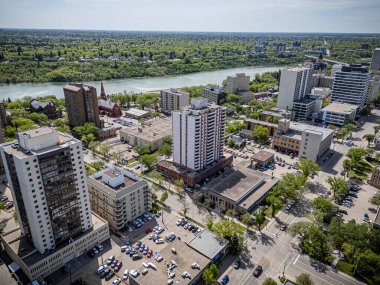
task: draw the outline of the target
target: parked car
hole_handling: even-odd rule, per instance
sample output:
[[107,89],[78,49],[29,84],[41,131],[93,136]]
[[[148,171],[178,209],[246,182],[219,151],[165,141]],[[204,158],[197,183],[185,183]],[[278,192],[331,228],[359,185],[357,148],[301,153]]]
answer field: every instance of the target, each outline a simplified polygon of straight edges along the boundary
[[112,283],[112,285],[116,285],[120,284],[122,280],[120,279],[122,278],[119,278],[115,279]]
[[115,258],[115,256],[111,255],[113,256],[110,256],[107,260],[107,265],[111,265]]
[[112,271],[111,271],[105,276],[105,280],[107,281],[111,279],[115,276],[115,273]]
[[222,278],[221,283],[223,285],[224,285],[228,283],[229,281],[229,277],[230,276],[226,275]]
[[371,207],[367,209],[369,210],[369,211],[373,213],[377,213],[377,210],[374,208]]
[[236,270],[240,268],[241,264],[241,263],[239,260],[237,261],[233,264],[233,266]]
[[124,272],[123,276],[123,280],[127,280],[129,276],[129,272],[127,268]]
[[263,270],[261,266],[259,264],[255,269],[253,273],[254,276],[257,277],[258,277],[262,274]]
[[162,239],[157,239],[156,242],[156,244],[160,244],[164,243],[164,240]]
[[283,223],[280,227],[281,232],[282,231],[286,231],[285,230],[287,226],[284,224]]

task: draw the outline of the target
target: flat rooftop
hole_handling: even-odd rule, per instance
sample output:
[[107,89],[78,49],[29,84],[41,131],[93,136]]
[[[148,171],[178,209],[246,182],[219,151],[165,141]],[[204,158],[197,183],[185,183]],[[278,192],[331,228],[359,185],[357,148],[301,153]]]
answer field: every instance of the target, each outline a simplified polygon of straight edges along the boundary
[[339,113],[350,114],[358,109],[358,106],[356,105],[344,103],[336,102],[332,102],[321,110],[322,111],[330,112],[335,113]]
[[[56,145],[37,150],[28,151],[19,146],[19,141],[15,140],[11,142],[6,143],[1,146],[4,150],[6,152],[15,156],[20,159],[26,158],[32,155],[38,155],[62,148],[66,147],[71,144],[78,142],[78,140],[67,134],[59,132],[59,143]],[[30,135],[36,137],[40,135],[47,134],[51,133],[51,129],[43,127],[45,128],[38,128],[39,132],[32,132],[33,130],[26,132],[31,134]],[[26,133],[25,131],[21,133]],[[45,129],[49,129],[49,131]]]
[[252,123],[261,125],[270,127],[275,128],[276,128],[279,126],[276,124],[264,121],[263,121],[249,118],[244,120],[246,122],[250,122]]
[[164,119],[153,120],[148,124],[144,124],[144,127],[136,126],[123,128],[120,132],[137,137],[144,140],[149,141],[153,141],[168,137],[172,135],[172,118],[166,118]]
[[212,260],[217,254],[227,246],[227,241],[224,239],[219,237],[214,233],[206,229],[196,236],[189,242],[188,241],[188,245],[205,256]]
[[322,140],[326,138],[332,134],[333,132],[334,134],[334,130],[326,128],[316,126],[305,124],[300,123],[291,121],[289,129],[292,130],[300,132],[307,131],[311,131],[315,132],[322,133]]
[[257,161],[264,162],[265,162],[270,159],[274,157],[274,153],[262,150],[257,153],[253,155],[253,159]]
[[[159,263],[153,258],[148,262],[152,262],[157,268],[156,270],[149,268],[147,274],[143,275],[140,272],[145,268],[140,261],[140,267],[134,269],[139,269],[140,274],[136,278],[130,277],[132,278],[141,285],[164,284],[168,284],[167,267],[173,260],[177,265],[171,272],[175,274],[173,285],[174,284],[188,285],[209,263],[210,259],[200,253],[182,241],[176,239],[160,251],[159,254],[165,259]],[[188,272],[191,276],[192,279],[186,278],[185,280],[182,276],[183,272]],[[201,269],[192,269],[191,266],[194,263],[198,263]],[[172,253],[172,248],[175,248],[176,254]]]
[[31,138],[36,137],[47,134],[55,132],[58,132],[53,129],[49,127],[40,127],[38,128],[29,130],[18,133],[20,135],[25,134]]
[[228,199],[232,201],[239,206],[248,209],[259,199],[273,187],[278,181],[278,179],[254,170],[250,168],[250,162],[244,161],[243,162],[229,169],[224,173],[209,183],[205,188],[209,191]]
[[[2,235],[3,240],[9,244],[11,248],[24,262],[28,267],[42,260],[47,258],[51,255],[69,244],[69,241],[62,244],[58,245],[54,251],[51,251],[47,254],[40,254],[38,250],[34,246],[31,240],[23,236],[22,236],[20,228],[9,232]],[[102,219],[96,215],[92,213],[91,215],[93,224],[93,228],[81,233],[73,239],[74,241],[79,239],[88,234],[98,229],[107,223]]]
[[[88,181],[92,181],[94,180],[104,186],[108,190],[112,192],[112,191],[116,191],[116,192],[127,188],[141,181],[141,179],[129,172],[125,170],[123,170],[119,168],[107,168],[109,169],[102,170],[88,177]],[[123,182],[119,184],[115,187],[103,181],[103,175],[105,175],[112,179],[117,177],[119,176],[123,176]]]
[[127,113],[125,114],[128,114],[136,116],[141,116],[145,115],[149,113],[149,111],[145,110],[143,110],[135,108],[131,108],[125,112]]

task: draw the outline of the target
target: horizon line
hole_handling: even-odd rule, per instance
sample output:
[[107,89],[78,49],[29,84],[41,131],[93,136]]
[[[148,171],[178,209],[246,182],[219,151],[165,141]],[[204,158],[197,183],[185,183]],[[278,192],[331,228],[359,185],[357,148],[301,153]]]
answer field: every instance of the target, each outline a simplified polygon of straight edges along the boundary
[[162,33],[208,33],[241,34],[345,34],[368,35],[379,35],[380,33],[370,32],[273,32],[275,31],[267,32],[252,32],[232,31],[234,32],[228,31],[184,31],[162,30],[131,30],[109,29],[91,29],[69,28],[20,28],[0,27],[0,30],[14,30],[37,31],[79,31],[102,32],[139,32]]

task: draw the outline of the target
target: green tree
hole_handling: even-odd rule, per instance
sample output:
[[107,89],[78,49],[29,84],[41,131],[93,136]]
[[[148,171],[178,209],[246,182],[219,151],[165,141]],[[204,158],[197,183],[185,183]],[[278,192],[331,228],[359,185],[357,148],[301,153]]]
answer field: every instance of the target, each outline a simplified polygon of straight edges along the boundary
[[267,277],[262,284],[263,285],[277,285],[277,282],[273,279],[269,277]]
[[353,167],[353,169],[358,169],[359,165],[359,164],[364,156],[365,156],[367,152],[366,149],[362,148],[352,148],[348,150],[347,155],[350,159]]
[[96,152],[98,149],[100,145],[100,142],[98,141],[93,141],[91,142],[90,142],[88,147],[92,152]]
[[299,240],[301,244],[302,244],[304,240],[308,237],[309,233],[309,229],[312,225],[310,222],[306,221],[302,221],[291,224],[286,231],[292,235],[292,236],[296,236]]
[[211,264],[209,268],[205,269],[205,270],[202,276],[204,281],[206,285],[211,285],[216,283],[216,280],[219,274],[219,271],[215,264]]
[[256,215],[255,218],[254,222],[257,227],[260,232],[261,230],[261,226],[264,224],[265,220],[265,216],[262,214],[260,213]]
[[86,123],[82,126],[78,126],[74,128],[74,132],[80,136],[80,137],[90,135],[88,134],[92,134],[95,138],[97,136],[99,129],[95,124],[91,123]]
[[168,191],[164,191],[161,196],[160,198],[160,202],[162,203],[166,203],[165,202],[167,199],[169,195]]
[[179,180],[175,180],[174,183],[175,186],[178,194],[181,198],[182,197],[185,185],[184,181],[182,180],[184,179],[177,179]]
[[374,126],[374,134],[376,135],[380,130],[380,126],[376,125],[378,126]]
[[269,130],[265,127],[258,125],[256,125],[252,133],[252,138],[257,142],[261,144],[265,144],[268,140],[269,138]]
[[320,169],[320,167],[315,162],[310,159],[301,159],[300,161],[296,163],[296,167],[302,171],[302,173],[306,178],[311,177],[317,174]]
[[157,162],[157,156],[153,154],[152,155],[148,154],[144,154],[139,157],[139,161],[147,168],[148,168],[148,172],[149,171],[153,170],[154,167]]
[[241,217],[241,219],[242,223],[246,225],[247,227],[247,229],[251,227],[255,224],[255,222],[251,214],[247,212],[248,213],[243,214]]
[[115,163],[120,163],[121,159],[123,158],[123,154],[119,152],[114,152],[111,157],[113,157],[111,158],[117,162]]
[[302,273],[296,277],[296,284],[299,285],[314,285],[314,282],[311,280],[310,275],[311,274],[306,273]]
[[166,157],[167,158],[171,156],[172,154],[172,146],[170,144],[164,143],[160,148],[160,153]]
[[241,225],[236,222],[232,219],[227,219],[217,222],[213,223],[212,227],[212,231],[217,235],[224,238],[228,241],[230,249],[232,254],[236,254],[241,252],[245,247],[245,228]]
[[365,134],[363,137],[363,139],[366,139],[368,143],[368,147],[369,147],[371,142],[375,140],[374,139],[377,137],[373,134]]
[[347,182],[343,179],[339,177],[333,176],[329,176],[326,181],[330,184],[331,188],[331,189],[334,193],[333,192],[333,196],[335,199],[339,199],[344,196],[348,193],[348,187]]
[[134,151],[140,155],[142,155],[149,154],[150,152],[150,148],[149,144],[142,144],[141,146],[135,145],[133,148]]
[[100,153],[103,157],[107,157],[110,150],[111,150],[111,146],[107,145],[100,145],[99,150]]
[[266,202],[270,205],[271,209],[271,216],[274,217],[276,211],[282,208],[282,207],[284,203],[277,197],[272,194],[273,195],[269,195],[266,199]]
[[318,216],[320,216],[322,221],[324,220],[329,221],[332,217],[334,213],[334,208],[332,203],[330,200],[323,198],[317,198],[312,201],[311,206],[315,208],[316,212],[315,210],[314,214],[317,218],[318,220]]

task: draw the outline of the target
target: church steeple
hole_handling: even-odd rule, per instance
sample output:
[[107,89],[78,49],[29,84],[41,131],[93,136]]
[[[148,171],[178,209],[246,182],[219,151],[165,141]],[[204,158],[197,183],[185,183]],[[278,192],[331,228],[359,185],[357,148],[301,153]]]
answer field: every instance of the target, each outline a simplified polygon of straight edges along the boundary
[[101,82],[101,88],[100,99],[107,100],[107,97],[104,90],[103,82]]

